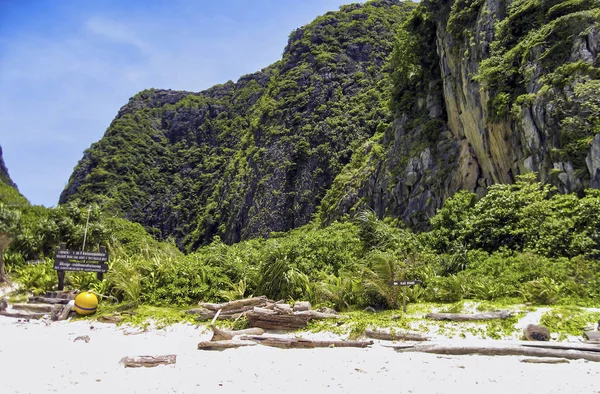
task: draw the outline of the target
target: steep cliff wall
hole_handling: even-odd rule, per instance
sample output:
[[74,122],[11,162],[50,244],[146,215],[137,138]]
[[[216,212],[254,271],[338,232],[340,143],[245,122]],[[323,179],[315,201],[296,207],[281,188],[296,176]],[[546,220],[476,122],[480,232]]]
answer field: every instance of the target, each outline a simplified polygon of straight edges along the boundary
[[518,174],[537,171],[541,180],[553,183],[563,192],[575,192],[600,185],[600,91],[599,50],[600,12],[598,1],[458,0],[454,1],[424,1],[405,24],[399,35],[394,58],[394,98],[396,115],[392,127],[362,147],[362,163],[346,166],[323,201],[320,216],[326,223],[354,210],[371,207],[382,216],[397,216],[420,228],[450,194],[463,189],[482,195],[490,184],[513,182]]
[[101,140],[84,153],[60,199],[61,203],[72,200],[101,202],[106,208],[155,230],[161,238],[174,237],[180,246],[193,247],[208,242],[216,235],[231,243],[247,238],[267,235],[272,231],[284,231],[309,222],[328,188],[358,147],[379,129],[384,129],[392,117],[387,104],[390,98],[391,84],[387,59],[393,47],[393,40],[401,19],[415,6],[394,0],[377,0],[340,7],[340,11],[328,13],[292,33],[281,60],[260,72],[200,93],[149,90],[140,93],[121,109]]
[[18,190],[17,186],[16,185],[12,180],[9,175],[8,170],[4,162],[2,152],[2,148],[0,145],[0,182],[1,182],[13,188]]

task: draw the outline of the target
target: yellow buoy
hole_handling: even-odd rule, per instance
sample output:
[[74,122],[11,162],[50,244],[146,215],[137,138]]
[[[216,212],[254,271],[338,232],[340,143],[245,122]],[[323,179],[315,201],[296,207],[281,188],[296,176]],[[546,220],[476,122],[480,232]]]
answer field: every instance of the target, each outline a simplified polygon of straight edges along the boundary
[[75,301],[74,310],[80,315],[89,315],[94,314],[96,310],[98,305],[98,301],[97,297],[93,293],[87,292],[82,292],[76,296]]

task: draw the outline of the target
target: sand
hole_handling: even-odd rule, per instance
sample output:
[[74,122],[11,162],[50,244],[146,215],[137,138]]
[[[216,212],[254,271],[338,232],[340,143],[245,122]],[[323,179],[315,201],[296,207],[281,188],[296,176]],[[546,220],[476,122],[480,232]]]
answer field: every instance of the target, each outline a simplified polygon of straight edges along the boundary
[[[81,321],[52,323],[41,321],[25,323],[0,316],[0,393],[263,393],[537,393],[600,393],[600,364],[579,360],[564,364],[526,364],[520,362],[521,357],[447,356],[396,352],[377,343],[370,349],[335,348],[285,350],[258,346],[215,352],[196,350],[197,342],[210,338],[202,328],[181,324],[162,329],[153,329],[140,333],[140,329],[117,327],[113,324],[93,323]],[[123,356],[177,354],[176,365],[137,369],[125,368],[118,362]],[[82,334],[90,337],[89,343],[73,340]]]

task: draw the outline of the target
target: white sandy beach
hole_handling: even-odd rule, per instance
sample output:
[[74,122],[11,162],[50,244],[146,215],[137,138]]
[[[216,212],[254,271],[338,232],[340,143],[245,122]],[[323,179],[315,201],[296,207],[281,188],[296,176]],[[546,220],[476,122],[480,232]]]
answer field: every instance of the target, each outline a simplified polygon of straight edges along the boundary
[[[345,348],[303,349],[287,350],[258,346],[215,352],[196,350],[197,342],[209,339],[209,334],[191,325],[177,325],[164,329],[135,334],[138,329],[117,327],[113,324],[93,323],[83,321],[50,323],[42,321],[22,322],[0,316],[0,393],[283,393],[537,393],[600,393],[600,363],[579,360],[564,364],[526,364],[520,362],[521,357],[450,356],[396,352],[377,343],[370,349]],[[177,363],[173,365],[134,369],[121,366],[118,361],[125,356],[177,354]],[[90,343],[73,340],[82,334],[90,337]]]

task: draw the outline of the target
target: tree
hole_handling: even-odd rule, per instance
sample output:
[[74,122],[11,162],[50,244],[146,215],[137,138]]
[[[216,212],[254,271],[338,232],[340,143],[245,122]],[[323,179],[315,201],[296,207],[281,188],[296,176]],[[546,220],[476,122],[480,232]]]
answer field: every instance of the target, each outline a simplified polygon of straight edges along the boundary
[[7,282],[9,279],[5,269],[3,254],[10,244],[14,235],[18,223],[19,215],[17,212],[6,207],[4,203],[0,202],[0,283]]

